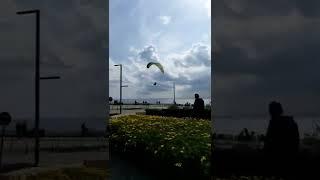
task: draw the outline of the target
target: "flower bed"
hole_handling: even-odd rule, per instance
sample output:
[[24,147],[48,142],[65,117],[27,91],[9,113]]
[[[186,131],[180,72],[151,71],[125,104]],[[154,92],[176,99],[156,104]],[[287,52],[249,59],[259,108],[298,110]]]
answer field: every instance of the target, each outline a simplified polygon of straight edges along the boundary
[[140,158],[149,159],[156,164],[161,164],[168,167],[168,168],[179,169],[185,172],[198,172],[204,176],[210,176],[210,170],[211,142],[210,135],[211,131],[210,122],[206,120],[196,120],[190,119],[188,122],[183,119],[170,117],[149,116],[143,115],[129,115],[111,119],[111,125],[110,125],[112,133],[110,140],[110,144],[112,151],[120,152],[128,154],[133,154]]

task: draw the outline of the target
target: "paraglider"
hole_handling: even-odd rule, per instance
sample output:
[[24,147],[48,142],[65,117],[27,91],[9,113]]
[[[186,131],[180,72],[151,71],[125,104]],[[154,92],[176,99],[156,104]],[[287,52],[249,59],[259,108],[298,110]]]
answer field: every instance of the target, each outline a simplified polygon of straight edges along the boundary
[[[154,62],[150,62],[147,64],[147,68],[149,68],[153,65],[157,66],[164,75],[164,71],[163,67],[160,63]],[[154,82],[153,85],[156,86],[157,84],[157,82]]]
[[157,66],[163,74],[164,72],[163,66],[159,63],[155,62],[150,62],[147,64],[147,68],[148,68],[153,65]]

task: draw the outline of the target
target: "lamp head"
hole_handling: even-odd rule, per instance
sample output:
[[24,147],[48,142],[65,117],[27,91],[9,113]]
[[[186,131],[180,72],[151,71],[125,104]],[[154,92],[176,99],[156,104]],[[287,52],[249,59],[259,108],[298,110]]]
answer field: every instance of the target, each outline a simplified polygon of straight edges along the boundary
[[19,11],[15,14],[21,15],[28,14],[37,13],[41,12],[38,10],[29,10],[25,11]]

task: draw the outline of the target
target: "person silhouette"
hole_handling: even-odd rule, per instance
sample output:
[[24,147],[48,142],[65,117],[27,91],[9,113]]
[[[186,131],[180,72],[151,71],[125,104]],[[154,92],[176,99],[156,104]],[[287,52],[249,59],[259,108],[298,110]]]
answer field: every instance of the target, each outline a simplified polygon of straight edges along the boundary
[[87,136],[88,134],[88,129],[85,124],[86,123],[82,123],[81,128],[81,132],[82,136]]
[[283,110],[282,105],[278,102],[273,101],[269,105],[269,112],[271,116],[264,141],[264,151],[266,152],[268,160],[275,169],[276,170],[283,169],[280,167],[286,167],[289,169],[288,167],[294,164],[294,160],[296,156],[299,151],[299,144],[300,140],[298,126],[294,120],[292,116],[283,116]]
[[194,114],[196,117],[199,117],[202,113],[204,109],[204,103],[203,99],[199,97],[199,94],[195,94],[195,99],[193,108]]
[[286,152],[284,153],[297,152],[299,149],[299,134],[298,127],[292,116],[283,116],[283,111],[282,106],[280,103],[276,102],[271,102],[269,106],[269,112],[271,116],[271,117],[265,138],[265,150],[271,152]]

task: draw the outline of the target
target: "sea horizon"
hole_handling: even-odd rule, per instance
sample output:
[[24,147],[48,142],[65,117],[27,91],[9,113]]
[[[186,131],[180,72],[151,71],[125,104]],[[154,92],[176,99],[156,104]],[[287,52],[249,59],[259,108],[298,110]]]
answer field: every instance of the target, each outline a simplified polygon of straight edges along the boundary
[[[160,101],[161,104],[172,104],[173,102],[173,98],[124,98],[126,99],[122,99],[122,101],[123,103],[134,104],[135,101],[139,102],[137,103],[142,103],[142,101],[146,101],[151,104],[156,104],[157,101]],[[187,102],[191,104],[193,104],[195,99],[193,98],[175,98],[176,103],[179,104],[186,104]],[[211,98],[201,98],[203,99],[205,104],[210,104],[211,100]],[[113,100],[120,101],[117,98]]]
[[[266,131],[269,123],[270,118],[268,115],[262,116],[263,115],[259,116],[246,116],[240,117],[242,116],[222,117],[214,117],[213,122],[216,133],[229,134],[237,135],[238,134],[244,129],[242,128],[246,128],[250,131],[253,131],[259,134],[265,134]],[[314,131],[314,123],[316,123],[320,125],[320,116],[300,116],[298,115],[293,117],[298,126],[301,139],[306,133],[311,135]]]
[[[46,134],[63,134],[67,135],[72,134],[77,134],[81,133],[81,126],[84,122],[86,126],[91,132],[105,132],[107,123],[106,118],[107,117],[40,117],[40,129],[45,129]],[[11,123],[6,127],[6,132],[10,133],[11,135],[14,131],[15,133],[16,123],[20,123],[25,121],[27,123],[27,127],[29,131],[33,129],[34,127],[34,118],[30,117],[25,117],[27,118],[19,118],[13,119]]]

